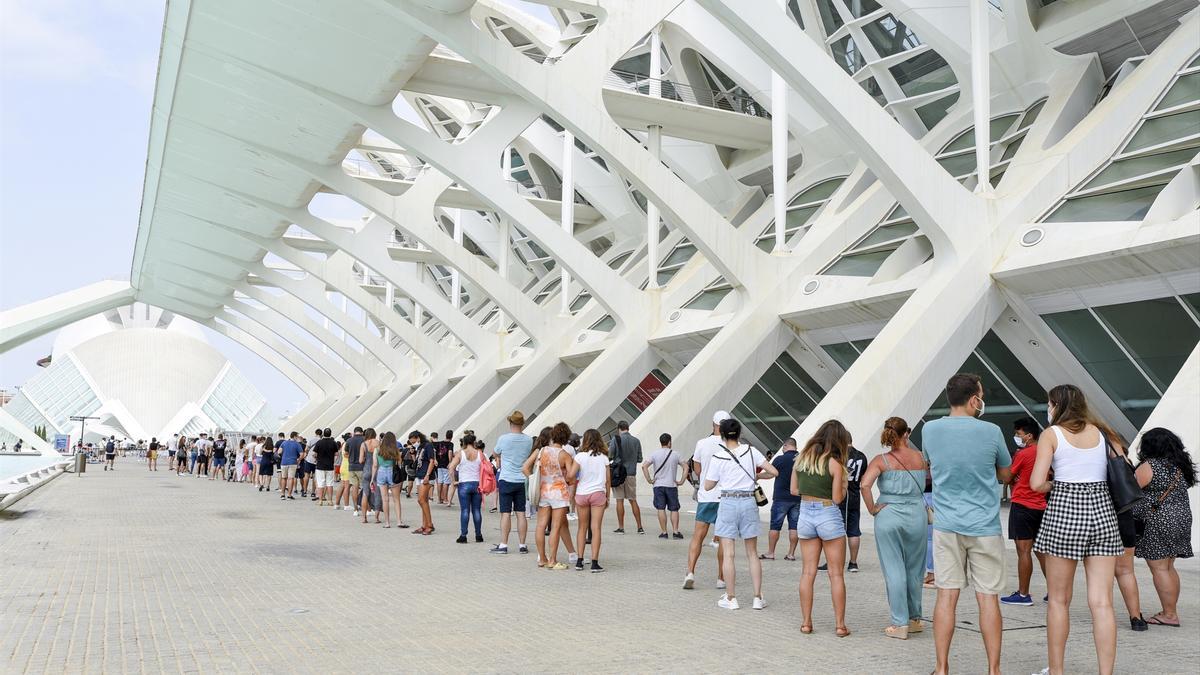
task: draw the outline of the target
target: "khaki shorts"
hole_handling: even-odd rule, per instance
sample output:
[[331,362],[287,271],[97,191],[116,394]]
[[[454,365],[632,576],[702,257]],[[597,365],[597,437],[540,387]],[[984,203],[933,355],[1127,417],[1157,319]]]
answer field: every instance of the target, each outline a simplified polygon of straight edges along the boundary
[[356,488],[360,487],[362,483],[363,473],[362,471],[348,471],[344,473],[350,485]]
[[617,500],[637,500],[636,480],[636,476],[631,472],[625,479],[620,486],[616,486],[612,488],[612,499]]
[[953,589],[965,589],[969,583],[977,593],[999,595],[1004,589],[1006,578],[1004,553],[1005,545],[1002,535],[975,537],[935,530],[933,534],[935,581],[936,588]]
[[294,479],[296,475],[296,465],[292,464],[293,465],[284,465],[280,467],[281,471],[281,479]]

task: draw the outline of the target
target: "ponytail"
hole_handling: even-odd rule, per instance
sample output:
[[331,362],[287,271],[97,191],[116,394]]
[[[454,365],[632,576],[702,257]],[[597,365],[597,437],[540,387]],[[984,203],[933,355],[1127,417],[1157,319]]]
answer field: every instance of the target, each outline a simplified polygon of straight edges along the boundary
[[897,417],[890,417],[885,421],[880,440],[881,445],[888,448],[893,448],[906,434],[910,432],[910,428],[904,419]]

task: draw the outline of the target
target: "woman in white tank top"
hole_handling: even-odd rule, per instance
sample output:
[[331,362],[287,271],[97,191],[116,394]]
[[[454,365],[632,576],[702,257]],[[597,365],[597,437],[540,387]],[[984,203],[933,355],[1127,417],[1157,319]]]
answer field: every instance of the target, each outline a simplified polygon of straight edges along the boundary
[[457,490],[460,507],[460,535],[455,542],[463,544],[467,543],[468,524],[473,520],[476,542],[482,542],[481,523],[482,495],[479,490],[481,465],[484,460],[483,453],[474,447],[475,437],[469,433],[459,438],[461,446],[460,451],[453,457],[448,466],[448,471],[451,477],[450,492]]
[[1123,552],[1115,511],[1107,485],[1107,430],[1092,417],[1082,392],[1074,385],[1058,385],[1049,392],[1048,417],[1052,427],[1040,435],[1037,456],[1030,482],[1032,490],[1049,493],[1046,511],[1034,545],[1034,551],[1045,555],[1045,569],[1049,598],[1047,613],[1048,673],[1058,675],[1063,672],[1069,623],[1069,609],[1076,567],[1083,559],[1088,589],[1087,593],[1100,674],[1105,675],[1113,673],[1116,650],[1115,620],[1111,597],[1117,559]]

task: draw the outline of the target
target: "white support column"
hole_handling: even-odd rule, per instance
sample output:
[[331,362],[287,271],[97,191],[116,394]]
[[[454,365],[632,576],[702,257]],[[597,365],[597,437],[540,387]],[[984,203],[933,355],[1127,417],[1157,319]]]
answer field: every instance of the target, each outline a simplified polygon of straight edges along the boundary
[[990,91],[989,72],[990,54],[987,0],[969,0],[970,9],[972,98],[975,135],[975,146],[977,182],[975,193],[991,194],[990,171]]
[[[660,218],[657,204],[647,196],[646,217],[646,237],[647,243],[648,289],[658,288],[657,277]],[[651,32],[650,46],[649,95],[653,97],[661,97],[661,78],[662,74],[661,63],[661,25],[657,25]],[[647,148],[655,160],[660,160],[661,152],[661,135],[662,127],[658,125],[650,125],[648,129]]]
[[[563,131],[563,140],[561,208],[562,229],[569,234],[573,234],[574,210],[574,185],[573,166],[574,136],[570,131]],[[565,315],[570,313],[571,296],[569,287],[570,281],[570,275],[565,266],[559,265],[562,269],[560,289],[561,305],[561,313]]]
[[[393,312],[394,310],[395,288],[391,282],[385,282],[385,298],[386,312]],[[388,345],[391,345],[391,330],[385,324],[384,331],[384,338]]]
[[[497,262],[497,271],[500,277],[506,281],[508,280],[508,269],[511,252],[511,245],[510,224],[507,218],[501,214],[497,214],[499,222],[498,233],[500,245],[499,250],[499,258]],[[504,179],[515,191],[516,187],[512,185],[512,147],[505,146],[502,158],[502,170]],[[497,332],[504,332],[507,325],[507,318],[503,308],[497,305],[498,313]]]
[[786,217],[787,195],[786,191],[788,156],[787,85],[782,76],[772,70],[771,77],[772,127],[772,169],[775,242],[773,252],[783,252],[786,247]]
[[[460,273],[457,268],[451,268],[451,304],[456,309],[460,309],[461,299],[461,282]],[[460,247],[463,242],[462,217],[462,213],[461,209],[454,209],[453,228],[453,239]]]

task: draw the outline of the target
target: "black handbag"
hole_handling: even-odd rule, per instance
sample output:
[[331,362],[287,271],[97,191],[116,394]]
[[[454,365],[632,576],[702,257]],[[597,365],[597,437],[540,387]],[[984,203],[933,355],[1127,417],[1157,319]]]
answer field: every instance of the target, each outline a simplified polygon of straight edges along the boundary
[[1130,510],[1145,496],[1137,481],[1133,468],[1126,459],[1124,453],[1118,454],[1105,435],[1101,432],[1104,437],[1105,445],[1108,456],[1107,461],[1107,482],[1113,505],[1118,515]]
[[622,462],[622,446],[619,432],[615,437],[616,455],[612,460],[610,464],[611,480],[611,487],[614,488],[621,486],[627,478],[627,471]]

